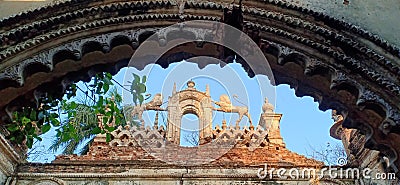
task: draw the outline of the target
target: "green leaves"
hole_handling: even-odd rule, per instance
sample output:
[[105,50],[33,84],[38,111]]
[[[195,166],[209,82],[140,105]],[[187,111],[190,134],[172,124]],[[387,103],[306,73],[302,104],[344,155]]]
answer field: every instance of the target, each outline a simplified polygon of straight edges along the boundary
[[141,78],[139,76],[133,73],[132,74],[134,78],[135,79],[131,82],[129,82],[130,84],[130,93],[132,94],[132,98],[135,105],[137,105],[139,102],[140,106],[144,101],[144,93],[147,91],[145,83],[146,83],[147,77],[145,76],[142,77],[142,81]]
[[27,137],[26,144],[28,148],[32,148],[33,142],[33,137],[29,135]]
[[111,134],[110,133],[106,133],[106,142],[110,142],[111,140]]
[[69,106],[70,106],[70,109],[75,109],[77,106],[76,102],[72,101]]
[[[88,101],[77,103],[73,101],[64,101],[62,108],[68,115],[67,119],[57,131],[57,137],[53,143],[52,150],[56,150],[60,146],[66,146],[63,152],[68,153],[74,152],[79,143],[85,142],[86,139],[93,138],[94,135],[101,134],[106,134],[110,140],[111,138],[110,132],[114,131],[118,125],[124,122],[124,117],[122,113],[122,108],[119,108],[118,104],[122,102],[122,97],[118,92],[113,83],[112,75],[109,73],[102,73],[95,76],[92,81],[87,84],[86,89],[81,90]],[[78,86],[78,90],[80,90]]]
[[138,95],[139,104],[141,105],[142,104],[144,100],[144,96],[142,95]]
[[43,139],[37,134],[43,134],[49,131],[51,127],[50,123],[54,125],[59,125],[58,114],[51,111],[51,105],[56,104],[53,102],[59,102],[50,98],[41,99],[41,107],[37,108],[35,107],[24,107],[19,111],[13,112],[13,121],[7,125],[6,129],[10,132],[7,136],[8,139],[18,144],[25,144],[29,148],[31,148],[33,143],[34,139],[41,140]]
[[18,125],[19,124],[10,124],[7,128],[10,132],[14,132],[20,129]]
[[92,85],[96,90],[96,94],[101,94],[105,95],[109,90],[112,85],[115,85],[112,82],[112,75],[109,73],[100,73],[95,76],[94,83]]
[[104,104],[104,100],[103,96],[99,96],[96,106],[99,107],[101,107],[102,108]]
[[96,94],[100,94],[103,86],[103,84],[104,83],[100,82],[97,84],[96,93]]
[[134,77],[134,83],[136,84],[140,83],[140,77],[137,75],[133,73],[132,74]]
[[43,132],[41,133],[46,133],[47,132],[51,129],[51,125],[50,124],[47,124],[43,125],[41,131]]
[[38,116],[36,111],[34,110],[32,110],[30,114],[30,119],[33,120],[37,120],[37,116]]
[[101,133],[101,131],[100,127],[95,127],[93,128],[91,133],[96,135]]
[[[92,81],[84,84],[86,87],[79,86],[72,84],[66,88],[65,99],[60,100],[48,95],[39,99],[39,107],[34,107],[26,106],[17,111],[13,112],[13,121],[5,126],[10,134],[6,137],[11,141],[18,144],[26,144],[27,148],[31,148],[35,139],[42,140],[40,135],[49,132],[52,127],[56,127],[56,137],[51,148],[56,151],[58,147],[65,145],[65,152],[70,153],[74,151],[78,145],[88,139],[93,138],[94,135],[102,133],[106,135],[107,141],[111,141],[112,137],[110,133],[114,131],[116,127],[122,124],[126,124],[123,109],[121,105],[122,101],[122,97],[113,83],[113,79],[111,73],[100,73],[95,76]],[[133,73],[133,79],[128,90],[132,93],[134,104],[142,104],[145,100],[146,85],[145,84],[147,80],[146,76],[141,77]],[[76,97],[79,90],[83,96],[82,101],[78,102]],[[59,114],[62,114],[65,119],[61,120]],[[101,114],[101,120],[98,119]]]
[[103,87],[104,92],[108,92],[110,85],[108,84],[104,84]]
[[147,80],[147,77],[145,76],[143,76],[142,81],[143,84],[145,84]]
[[23,125],[25,125],[31,122],[32,121],[28,118],[24,116],[25,117],[22,117],[21,121]]

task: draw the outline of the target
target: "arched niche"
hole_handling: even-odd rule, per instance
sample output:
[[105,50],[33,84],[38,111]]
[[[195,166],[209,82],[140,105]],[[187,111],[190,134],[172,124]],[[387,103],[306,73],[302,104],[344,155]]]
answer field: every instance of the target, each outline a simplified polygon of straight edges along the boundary
[[185,112],[182,117],[181,122],[180,137],[180,141],[179,145],[185,147],[195,147],[199,146],[200,142],[199,132],[200,134],[199,125],[199,117],[195,114],[189,112]]
[[182,125],[181,121],[183,116],[186,114],[193,114],[197,116],[199,121],[199,144],[203,144],[211,140],[212,136],[212,115],[213,107],[211,97],[208,92],[201,92],[195,89],[195,84],[192,80],[187,83],[187,88],[181,91],[177,92],[176,90],[176,86],[174,86],[172,94],[168,99],[168,104],[167,108],[168,112],[168,122],[167,129],[168,127],[167,137],[168,141],[178,145],[180,144],[180,138]]

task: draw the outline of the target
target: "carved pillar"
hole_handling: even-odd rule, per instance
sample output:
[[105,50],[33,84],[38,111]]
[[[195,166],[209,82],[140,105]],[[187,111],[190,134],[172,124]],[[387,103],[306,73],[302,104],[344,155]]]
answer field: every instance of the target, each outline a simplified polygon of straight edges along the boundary
[[11,183],[8,181],[12,180],[9,177],[13,175],[17,165],[23,161],[23,160],[19,154],[15,152],[14,148],[7,141],[1,133],[0,136],[0,184],[2,184]]
[[173,142],[171,143],[179,144],[180,138],[181,115],[181,111],[179,105],[179,94],[176,93],[175,88],[174,88],[172,96],[170,97],[169,98],[167,110],[168,110],[167,136],[166,136],[168,141]]
[[263,126],[267,131],[268,129],[268,138],[270,142],[270,143],[275,144],[281,145],[281,146],[285,147],[285,142],[284,144],[283,139],[280,132],[280,122],[282,115],[283,114],[271,113],[267,113],[269,112],[265,113],[262,113],[260,118],[259,125]]
[[280,122],[282,115],[283,114],[274,113],[274,107],[270,102],[269,104],[268,98],[265,98],[265,101],[262,107],[263,112],[260,117],[259,125],[263,127],[266,130],[268,130],[268,138],[270,142],[271,143],[280,145],[284,147],[285,147],[285,142],[284,144],[283,139],[280,133]]
[[203,98],[201,102],[201,106],[203,114],[203,118],[200,123],[200,131],[199,136],[200,134],[199,143],[200,145],[206,143],[210,141],[212,137],[212,114],[213,108],[211,100],[211,97],[208,96],[208,97]]

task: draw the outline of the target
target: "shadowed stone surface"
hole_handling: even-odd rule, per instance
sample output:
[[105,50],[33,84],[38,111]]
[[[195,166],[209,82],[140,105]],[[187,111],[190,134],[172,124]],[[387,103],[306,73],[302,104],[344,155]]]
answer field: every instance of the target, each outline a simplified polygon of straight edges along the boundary
[[[343,0],[331,0],[327,1],[319,0],[281,0],[281,1],[287,2],[313,10],[325,13],[336,18],[346,20],[344,21],[358,25],[367,30],[378,35],[388,41],[400,47],[400,38],[397,34],[400,33],[400,26],[399,28],[400,20],[397,18],[400,17],[400,3],[396,0],[350,0],[348,5],[345,5]],[[49,0],[42,2],[4,2],[0,1],[0,18],[3,18],[13,14],[17,14],[20,12],[35,8],[56,2],[63,2],[60,0],[56,1],[54,0]]]

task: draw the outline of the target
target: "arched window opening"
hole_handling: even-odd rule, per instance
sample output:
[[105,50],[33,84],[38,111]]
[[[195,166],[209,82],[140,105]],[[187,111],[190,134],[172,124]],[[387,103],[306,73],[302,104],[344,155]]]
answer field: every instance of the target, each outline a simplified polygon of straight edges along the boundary
[[199,130],[199,121],[198,117],[194,114],[184,114],[186,115],[182,116],[181,122],[180,135],[180,146],[187,147],[195,147],[199,145],[199,137],[200,139]]

